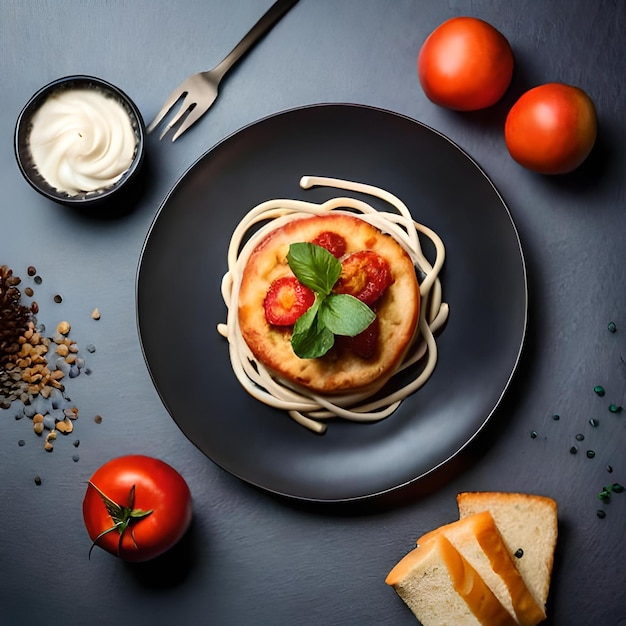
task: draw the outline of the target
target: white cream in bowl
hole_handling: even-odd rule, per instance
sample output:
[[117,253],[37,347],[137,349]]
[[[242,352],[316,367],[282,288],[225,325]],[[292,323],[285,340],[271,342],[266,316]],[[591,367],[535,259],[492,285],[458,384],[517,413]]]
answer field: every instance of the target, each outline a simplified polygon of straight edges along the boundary
[[71,196],[108,188],[117,182],[131,165],[135,154],[137,139],[129,114],[120,102],[97,89],[75,87],[58,91],[51,94],[34,114],[29,139],[30,150],[34,164],[41,175],[52,187]]

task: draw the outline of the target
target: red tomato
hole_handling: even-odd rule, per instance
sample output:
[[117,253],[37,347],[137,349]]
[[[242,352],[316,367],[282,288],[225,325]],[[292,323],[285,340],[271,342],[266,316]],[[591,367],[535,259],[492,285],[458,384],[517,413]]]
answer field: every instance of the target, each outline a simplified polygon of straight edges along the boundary
[[191,495],[187,483],[177,471],[161,460],[141,455],[131,455],[117,458],[106,463],[95,472],[89,481],[83,504],[83,517],[88,533],[94,544],[127,561],[146,561],[162,554],[175,545],[187,531],[192,517]]
[[463,111],[477,110],[491,106],[501,99],[511,82],[514,64],[513,54],[507,39],[497,30],[485,21],[471,17],[455,17],[443,23],[429,35],[421,48],[418,59],[418,75],[425,93],[432,102],[447,108]]
[[343,260],[341,274],[333,289],[336,293],[352,295],[366,304],[371,305],[382,296],[385,291],[392,283],[393,279],[388,261],[373,251],[365,250],[351,254]]
[[597,117],[593,102],[584,91],[576,87],[558,83],[549,83],[534,88],[523,94],[510,110],[505,123],[505,139],[507,147],[513,159],[528,169],[545,174],[562,174],[574,170],[587,158],[593,147],[597,134]]
[[337,233],[330,231],[323,231],[312,240],[311,243],[318,245],[326,249],[337,258],[342,257],[345,253],[347,247],[347,243],[344,237]]
[[348,348],[352,354],[364,359],[370,359],[376,355],[379,346],[380,330],[380,323],[377,316],[372,323],[362,332],[352,337],[344,336],[340,337],[341,342]]
[[281,326],[291,326],[311,307],[315,300],[315,295],[313,291],[300,283],[295,276],[285,276],[272,281],[264,300],[264,309],[266,320],[271,324]]

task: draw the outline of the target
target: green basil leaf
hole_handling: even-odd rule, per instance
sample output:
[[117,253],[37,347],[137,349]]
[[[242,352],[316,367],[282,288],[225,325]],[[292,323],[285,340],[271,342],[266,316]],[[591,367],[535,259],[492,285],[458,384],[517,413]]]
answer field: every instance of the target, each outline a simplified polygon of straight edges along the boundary
[[307,242],[291,243],[287,257],[288,264],[295,275],[301,283],[319,294],[326,295],[330,293],[341,273],[341,262],[323,247]]
[[331,294],[322,301],[318,314],[319,322],[336,335],[354,336],[365,330],[375,319],[375,313],[365,304],[353,296],[346,294]]
[[[334,336],[332,332],[322,324],[320,324],[317,315],[317,308],[314,304],[309,310],[298,319],[294,327],[291,342],[292,347],[296,355],[301,358],[319,358],[328,352],[334,344]],[[317,299],[316,302],[322,302]]]
[[323,297],[316,296],[313,304],[295,323],[292,336],[294,335],[307,333],[316,322],[316,317],[321,304],[323,300]]

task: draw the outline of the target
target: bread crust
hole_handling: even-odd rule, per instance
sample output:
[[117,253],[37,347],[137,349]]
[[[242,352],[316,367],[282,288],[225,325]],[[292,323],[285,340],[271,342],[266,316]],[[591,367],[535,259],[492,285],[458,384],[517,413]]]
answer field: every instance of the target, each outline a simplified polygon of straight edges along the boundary
[[[238,303],[238,321],[243,338],[257,360],[276,376],[294,385],[325,394],[359,391],[372,385],[381,386],[394,372],[405,354],[416,332],[420,306],[420,294],[414,266],[409,256],[396,240],[354,215],[335,212],[321,216],[299,216],[268,234],[252,252],[243,271]],[[265,318],[263,303],[269,286],[275,279],[292,274],[286,259],[290,243],[310,241],[324,231],[335,232],[343,236],[347,244],[346,254],[364,250],[372,250],[387,260],[391,269],[393,282],[375,306],[380,326],[380,335],[377,352],[372,359],[363,359],[342,348],[340,340],[325,356],[315,359],[301,359],[294,353],[290,343],[292,328],[271,326]]]

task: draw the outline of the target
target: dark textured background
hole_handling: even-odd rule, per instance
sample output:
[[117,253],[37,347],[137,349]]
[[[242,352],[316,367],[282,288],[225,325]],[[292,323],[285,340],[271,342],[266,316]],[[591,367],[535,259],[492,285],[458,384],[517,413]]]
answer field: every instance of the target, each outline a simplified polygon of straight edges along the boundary
[[[624,262],[626,143],[624,81],[626,5],[623,1],[575,1],[302,0],[229,77],[215,106],[203,121],[174,145],[148,139],[147,183],[139,201],[127,215],[107,220],[76,213],[43,200],[20,177],[12,151],[14,122],[25,101],[42,85],[65,74],[95,74],[127,91],[149,122],[170,90],[188,74],[216,64],[270,4],[270,0],[24,2],[5,0],[0,7],[0,76],[3,94],[0,110],[0,260],[25,277],[28,264],[36,265],[45,282],[37,290],[41,320],[51,328],[62,317],[72,322],[72,336],[83,346],[92,342],[98,350],[88,358],[93,375],[76,378],[67,388],[80,410],[75,436],[58,441],[53,453],[45,454],[27,419],[15,421],[12,410],[0,411],[0,622],[7,624],[108,624],[112,623],[193,624],[413,624],[412,615],[383,579],[420,533],[456,518],[455,493],[464,490],[515,490],[552,495],[559,504],[560,532],[547,623],[567,626],[626,623],[626,494],[618,494],[604,507],[595,496],[607,482],[626,482],[626,413],[609,414],[608,403],[626,404],[626,303]],[[160,203],[181,174],[212,145],[246,124],[279,110],[320,102],[353,102],[389,109],[424,122],[452,138],[482,166],[506,200],[520,233],[527,263],[530,301],[527,345],[514,383],[491,423],[469,449],[425,485],[361,506],[313,506],[281,501],[240,482],[214,465],[183,436],[158,399],[142,357],[135,320],[135,277],[142,243]],[[135,452],[157,456],[174,465],[186,477],[195,498],[195,522],[185,540],[163,559],[132,567],[97,549],[87,561],[90,542],[82,525],[81,504],[86,482],[96,468],[115,455]],[[502,102],[489,111],[461,114],[437,108],[425,98],[416,76],[416,56],[426,35],[445,19],[462,13],[484,18],[505,33],[515,52],[514,82]],[[508,157],[501,132],[507,109],[525,89],[550,80],[575,84],[586,90],[596,103],[601,127],[595,151],[576,173],[554,179],[523,170]],[[587,436],[577,456],[567,453],[579,431]],[[605,399],[592,393],[596,383],[607,388]],[[95,305],[103,312],[99,323],[89,317]],[[177,278],[175,261],[163,287]],[[605,520],[595,517],[600,506],[608,511]],[[52,304],[53,294],[62,293],[63,304]],[[610,320],[618,324],[616,334],[606,331]],[[601,424],[593,430],[587,421],[594,416]],[[585,457],[587,447],[596,451],[595,459]],[[32,479],[37,473],[44,483],[37,488]]]

